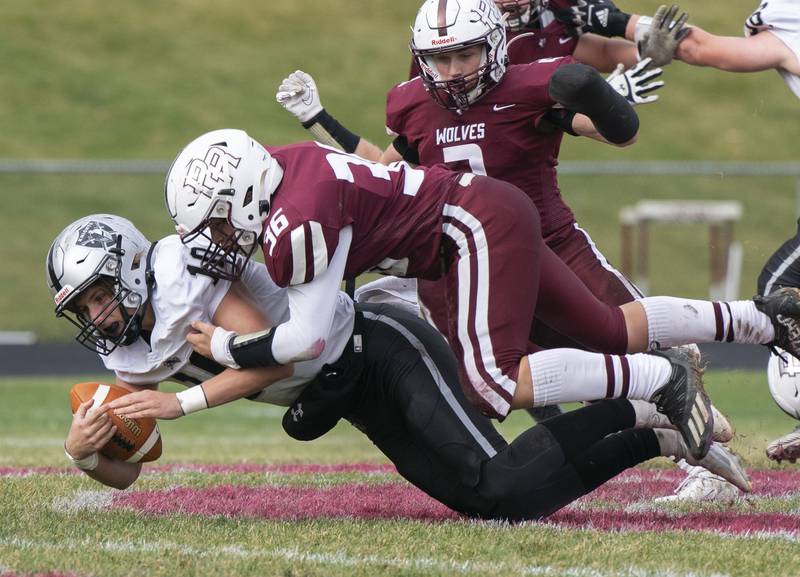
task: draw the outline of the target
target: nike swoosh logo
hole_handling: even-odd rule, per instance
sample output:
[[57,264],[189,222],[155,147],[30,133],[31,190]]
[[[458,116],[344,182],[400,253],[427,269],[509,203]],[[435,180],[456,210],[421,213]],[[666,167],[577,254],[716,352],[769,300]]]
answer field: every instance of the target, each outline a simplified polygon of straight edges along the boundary
[[505,105],[501,106],[500,106],[496,104],[492,107],[494,111],[499,111],[516,106],[516,104]]
[[559,37],[558,40],[559,44],[563,45],[564,44],[568,43],[568,42],[573,39],[570,37]]

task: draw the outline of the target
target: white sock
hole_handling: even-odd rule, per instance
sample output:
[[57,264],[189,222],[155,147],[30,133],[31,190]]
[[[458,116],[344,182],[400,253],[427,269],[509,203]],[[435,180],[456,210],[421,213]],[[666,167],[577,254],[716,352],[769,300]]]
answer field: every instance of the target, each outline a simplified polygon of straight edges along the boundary
[[774,340],[774,330],[769,317],[757,310],[753,301],[707,301],[660,296],[662,297],[647,297],[639,300],[646,312],[648,324],[648,341],[650,348],[666,348],[691,343],[704,343],[720,341],[755,344],[765,344]]
[[653,403],[643,400],[629,400],[634,409],[635,415],[635,423],[634,428],[674,428],[667,416],[659,412]]
[[649,400],[671,377],[671,364],[664,358],[646,354],[624,355],[609,355],[578,350],[561,348],[538,352],[528,356],[532,374],[534,406],[622,397],[632,399]]

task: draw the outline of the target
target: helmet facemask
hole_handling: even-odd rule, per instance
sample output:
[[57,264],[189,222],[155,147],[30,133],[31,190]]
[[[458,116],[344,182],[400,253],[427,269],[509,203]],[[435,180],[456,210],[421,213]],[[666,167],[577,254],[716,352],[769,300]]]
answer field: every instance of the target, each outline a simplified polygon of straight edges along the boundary
[[215,278],[233,281],[241,277],[262,236],[264,224],[269,216],[271,198],[283,178],[283,169],[267,150],[241,130],[221,129],[204,134],[189,143],[177,156],[168,172],[165,184],[165,200],[168,211],[184,244],[194,243],[191,254],[201,261],[197,271]]
[[523,31],[529,28],[533,28],[539,23],[543,12],[548,8],[549,0],[494,0],[501,12],[505,17],[506,26],[508,30],[515,32]]
[[[217,197],[210,203],[208,212],[195,229],[187,232],[179,231],[184,244],[194,243],[198,239],[204,240],[192,249],[192,255],[200,260],[199,270],[203,273],[222,280],[235,281],[241,277],[248,261],[256,249],[258,240],[253,232],[236,228],[231,219],[231,203],[224,199],[227,189],[217,191]],[[222,226],[223,222],[229,226]]]
[[[100,263],[93,274],[80,286],[73,290],[67,299],[57,304],[55,311],[57,317],[65,318],[79,329],[75,338],[83,346],[102,355],[108,355],[119,346],[127,346],[135,342],[140,336],[144,301],[139,293],[127,286],[121,275],[123,251],[120,246],[121,237],[117,236],[117,247],[109,249],[109,253]],[[99,284],[103,285],[102,289],[109,295],[108,303],[93,318],[89,318],[77,308],[77,302],[80,296]],[[101,327],[116,310],[120,310],[122,328],[113,335],[106,333]]]

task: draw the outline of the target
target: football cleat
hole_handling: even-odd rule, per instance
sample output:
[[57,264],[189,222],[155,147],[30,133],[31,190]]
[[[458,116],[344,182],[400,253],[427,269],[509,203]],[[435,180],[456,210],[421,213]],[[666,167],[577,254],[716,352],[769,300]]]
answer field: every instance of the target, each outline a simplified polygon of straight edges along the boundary
[[[730,503],[736,500],[741,493],[738,487],[721,476],[713,473],[701,466],[693,466],[678,486],[673,494],[655,499],[656,502],[707,502]],[[727,468],[729,476],[737,478],[737,483],[748,486],[748,492],[750,485],[746,473],[738,463],[738,459],[734,459],[734,465]],[[714,444],[706,459],[717,453],[716,447],[720,445]],[[725,460],[719,459],[719,465]]]
[[774,291],[766,296],[754,296],[753,301],[757,309],[769,317],[774,329],[774,339],[766,346],[782,348],[800,360],[800,289],[792,287],[784,287]]
[[700,357],[696,351],[684,348],[674,348],[664,351],[650,353],[666,358],[672,364],[672,374],[667,383],[650,399],[662,414],[666,415],[682,436],[692,457],[697,460],[701,459],[708,453],[713,439],[714,419],[710,399],[703,387],[703,369],[700,365]]
[[713,443],[705,457],[701,459],[697,460],[690,458],[686,459],[690,464],[699,466],[711,473],[719,476],[743,491],[748,493],[752,491],[752,486],[748,475],[741,463],[739,457],[725,446],[719,443]]
[[800,425],[791,432],[774,440],[767,445],[766,454],[769,459],[777,461],[787,460],[793,463],[800,457]]

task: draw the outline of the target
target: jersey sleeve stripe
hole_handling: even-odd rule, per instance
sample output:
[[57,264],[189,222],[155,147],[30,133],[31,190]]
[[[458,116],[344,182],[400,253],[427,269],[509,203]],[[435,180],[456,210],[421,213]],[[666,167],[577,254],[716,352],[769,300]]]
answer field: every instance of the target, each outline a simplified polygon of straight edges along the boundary
[[292,276],[290,281],[290,285],[303,284],[306,280],[306,238],[304,226],[299,226],[291,231],[292,257]]
[[327,248],[321,224],[319,222],[309,221],[312,245],[313,263],[314,268],[313,273],[314,278],[324,272],[328,265],[328,255]]

